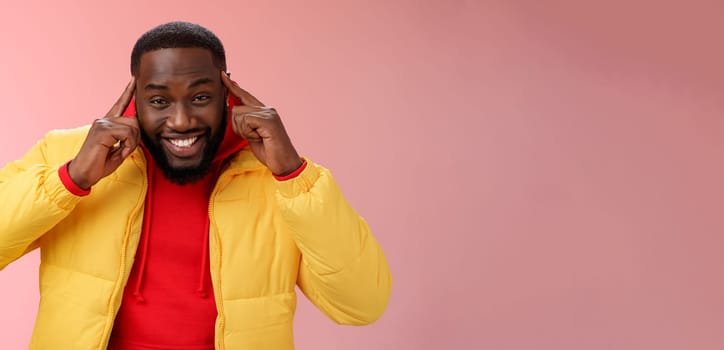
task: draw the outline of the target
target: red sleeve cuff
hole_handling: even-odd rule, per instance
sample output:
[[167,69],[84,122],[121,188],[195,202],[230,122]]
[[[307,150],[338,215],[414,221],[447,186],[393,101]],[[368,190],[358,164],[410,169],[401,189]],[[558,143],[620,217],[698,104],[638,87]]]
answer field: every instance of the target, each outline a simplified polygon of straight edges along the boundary
[[90,189],[87,190],[80,187],[74,182],[70,176],[68,168],[71,161],[70,161],[61,166],[58,171],[61,181],[67,190],[73,194],[77,196],[85,196],[90,193]]
[[284,181],[292,179],[296,177],[303,172],[304,169],[306,168],[307,164],[306,160],[303,160],[303,161],[299,168],[288,175],[282,176],[273,175],[276,180],[280,181]]

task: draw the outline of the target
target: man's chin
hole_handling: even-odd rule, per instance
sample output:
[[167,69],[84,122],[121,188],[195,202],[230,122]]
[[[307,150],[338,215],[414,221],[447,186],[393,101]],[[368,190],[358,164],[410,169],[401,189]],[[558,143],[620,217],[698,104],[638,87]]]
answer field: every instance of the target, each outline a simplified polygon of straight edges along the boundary
[[209,173],[210,168],[210,164],[205,164],[203,157],[203,154],[192,158],[179,158],[175,157],[164,150],[164,160],[157,162],[164,176],[170,181],[177,184],[182,185],[195,182],[201,179]]
[[174,183],[179,185],[183,185],[196,182],[204,178],[209,172],[211,167],[206,166],[198,165],[194,167],[161,167],[162,172],[164,176],[170,181]]
[[173,171],[183,172],[184,171],[193,171],[201,167],[202,159],[179,159],[170,157],[169,158],[167,154],[167,160],[168,168]]

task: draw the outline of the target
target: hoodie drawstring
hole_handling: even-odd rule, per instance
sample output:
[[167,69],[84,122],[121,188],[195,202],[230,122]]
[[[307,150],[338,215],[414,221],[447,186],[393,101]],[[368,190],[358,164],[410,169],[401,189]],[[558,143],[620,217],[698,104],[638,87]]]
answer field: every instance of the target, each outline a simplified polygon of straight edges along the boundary
[[[142,247],[140,256],[138,276],[133,294],[136,299],[137,303],[144,303],[145,299],[142,293],[142,287],[145,274],[150,238],[153,204],[153,191],[149,190],[147,196],[146,203],[148,210],[144,215],[142,237],[143,239],[141,243]],[[201,298],[208,298],[208,292],[206,286],[206,278],[210,272],[209,261],[209,239],[210,219],[206,216],[201,255],[201,259],[198,283],[198,287],[196,291]],[[148,179],[148,184],[150,190],[153,176],[149,174]]]
[[210,219],[207,217],[205,225],[205,233],[202,246],[202,255],[201,267],[199,275],[199,283],[198,287],[197,292],[201,298],[208,298],[208,294],[206,288],[206,281],[207,273],[210,273],[209,260],[209,238]]
[[151,173],[151,168],[149,167],[147,178],[148,184],[147,196],[145,205],[147,209],[144,214],[142,234],[141,235],[143,239],[138,276],[133,294],[136,299],[137,303],[143,303],[145,300],[141,292],[142,284],[145,272],[149,246],[151,227],[153,204],[153,194],[152,187],[153,177]]

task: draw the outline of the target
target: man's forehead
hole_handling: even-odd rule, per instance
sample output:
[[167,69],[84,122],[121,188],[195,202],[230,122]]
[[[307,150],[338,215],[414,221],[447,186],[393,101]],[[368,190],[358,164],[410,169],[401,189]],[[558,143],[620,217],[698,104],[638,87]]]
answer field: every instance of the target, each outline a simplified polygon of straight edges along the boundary
[[139,63],[139,80],[149,80],[183,78],[194,79],[205,77],[217,76],[218,70],[214,64],[212,55],[209,50],[202,48],[166,48],[147,52],[142,55]]

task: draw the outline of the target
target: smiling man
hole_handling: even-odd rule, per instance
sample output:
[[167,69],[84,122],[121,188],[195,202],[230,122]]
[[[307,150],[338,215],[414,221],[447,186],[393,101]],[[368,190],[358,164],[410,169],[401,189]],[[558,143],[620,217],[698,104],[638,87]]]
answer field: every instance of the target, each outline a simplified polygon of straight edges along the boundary
[[292,321],[296,304],[295,285],[330,319],[340,324],[365,325],[381,317],[390,296],[391,276],[382,251],[363,220],[346,201],[328,170],[299,156],[283,126],[280,116],[228,77],[223,45],[213,33],[193,23],[173,22],[156,27],[140,37],[131,54],[131,81],[106,116],[83,128],[51,131],[24,156],[0,171],[0,269],[34,248],[41,249],[40,281],[41,297],[31,349],[293,349]]

